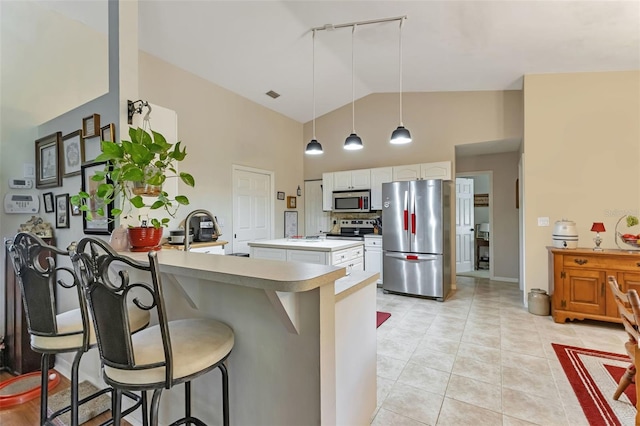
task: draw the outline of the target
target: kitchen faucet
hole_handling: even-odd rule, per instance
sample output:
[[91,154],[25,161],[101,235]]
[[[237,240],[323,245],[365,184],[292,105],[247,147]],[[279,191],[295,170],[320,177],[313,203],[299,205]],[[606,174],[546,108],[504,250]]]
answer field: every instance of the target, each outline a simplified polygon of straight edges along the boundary
[[190,222],[191,218],[199,214],[205,214],[212,218],[214,217],[212,213],[207,210],[203,209],[196,209],[188,214],[185,220],[185,233],[184,246],[183,251],[189,251],[191,243],[189,238]]

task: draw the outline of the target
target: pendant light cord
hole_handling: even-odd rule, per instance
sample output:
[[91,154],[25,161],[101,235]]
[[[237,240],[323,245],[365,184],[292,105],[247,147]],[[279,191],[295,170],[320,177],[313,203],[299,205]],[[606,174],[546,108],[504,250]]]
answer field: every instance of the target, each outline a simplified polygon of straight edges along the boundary
[[355,71],[354,48],[354,41],[357,24],[354,24],[352,28],[352,38],[351,42],[352,46],[352,50],[351,54],[352,58],[352,126],[353,132],[355,135],[355,76]]
[[316,31],[314,28],[312,38],[312,85],[313,107],[313,119],[312,126],[313,130],[312,131],[313,135],[312,139],[315,140],[316,138],[316,133],[315,120],[316,116],[315,85],[315,43]]
[[399,42],[399,96],[400,100],[399,104],[400,120],[400,126],[403,126],[402,117],[402,78],[403,78],[402,73],[403,68],[402,65],[402,27],[405,19],[404,17],[400,19]]

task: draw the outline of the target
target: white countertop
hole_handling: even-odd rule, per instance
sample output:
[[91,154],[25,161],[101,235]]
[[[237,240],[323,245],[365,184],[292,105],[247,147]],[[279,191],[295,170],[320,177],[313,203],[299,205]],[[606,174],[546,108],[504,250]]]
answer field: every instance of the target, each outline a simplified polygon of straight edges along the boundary
[[303,239],[277,239],[273,240],[262,240],[247,243],[251,247],[273,248],[288,249],[318,251],[331,252],[360,246],[364,245],[363,241],[330,240],[322,239],[311,239],[307,240]]

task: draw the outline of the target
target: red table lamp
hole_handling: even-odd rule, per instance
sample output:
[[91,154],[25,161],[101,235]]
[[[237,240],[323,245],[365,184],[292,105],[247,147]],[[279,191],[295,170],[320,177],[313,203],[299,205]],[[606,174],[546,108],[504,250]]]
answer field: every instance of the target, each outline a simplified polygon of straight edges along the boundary
[[603,223],[601,222],[594,222],[591,229],[592,232],[596,232],[596,236],[594,239],[594,241],[596,245],[597,246],[592,249],[595,251],[601,251],[603,250],[600,246],[602,239],[599,234],[601,232],[605,232],[605,227]]

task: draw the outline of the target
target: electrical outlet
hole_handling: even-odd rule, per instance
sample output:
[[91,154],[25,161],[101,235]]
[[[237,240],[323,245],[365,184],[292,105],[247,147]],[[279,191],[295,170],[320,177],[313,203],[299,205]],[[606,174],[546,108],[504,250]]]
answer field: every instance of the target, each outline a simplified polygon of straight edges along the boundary
[[537,218],[538,226],[540,227],[549,226],[550,222],[549,221],[549,217],[539,217]]

